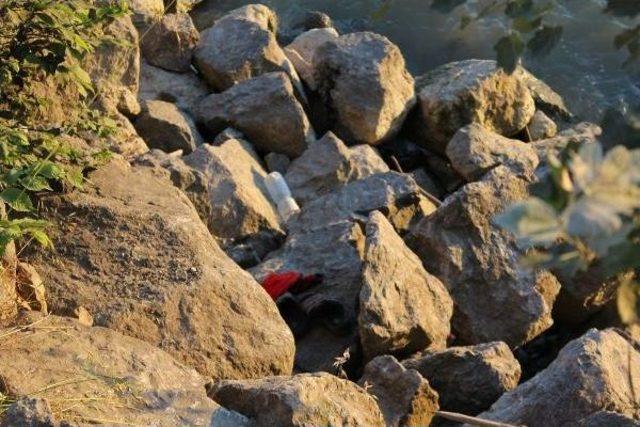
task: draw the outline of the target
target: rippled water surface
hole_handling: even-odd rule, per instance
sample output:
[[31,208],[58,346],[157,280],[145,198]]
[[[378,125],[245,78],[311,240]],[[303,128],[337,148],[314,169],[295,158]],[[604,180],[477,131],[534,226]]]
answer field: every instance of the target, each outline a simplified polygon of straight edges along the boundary
[[[471,12],[487,1],[470,0],[466,6],[458,8],[455,13],[444,15],[430,9],[431,0],[266,0],[262,1],[276,10],[284,24],[291,22],[307,10],[318,10],[329,14],[340,28],[354,30],[371,30],[386,35],[402,49],[412,74],[418,75],[444,63],[469,58],[494,58],[493,44],[507,28],[507,22],[498,14],[470,26],[463,31],[459,31],[459,19],[462,14]],[[640,74],[637,67],[633,70],[621,68],[626,55],[613,49],[613,40],[616,34],[636,23],[629,19],[618,19],[602,14],[605,0],[568,0],[557,2],[561,4],[547,22],[563,25],[565,32],[561,43],[547,58],[525,58],[525,65],[564,96],[571,109],[584,119],[598,121],[604,109],[610,106],[618,108],[640,104]],[[237,0],[206,0],[193,14],[197,26],[204,27],[228,10],[253,2]]]

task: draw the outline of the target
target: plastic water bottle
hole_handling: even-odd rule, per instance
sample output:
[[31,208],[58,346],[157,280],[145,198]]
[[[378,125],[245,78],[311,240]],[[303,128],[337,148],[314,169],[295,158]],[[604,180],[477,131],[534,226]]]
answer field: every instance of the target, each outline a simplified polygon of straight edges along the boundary
[[271,172],[265,179],[265,183],[268,191],[277,208],[280,217],[286,222],[294,214],[300,211],[298,204],[292,196],[288,186],[282,175],[278,172]]

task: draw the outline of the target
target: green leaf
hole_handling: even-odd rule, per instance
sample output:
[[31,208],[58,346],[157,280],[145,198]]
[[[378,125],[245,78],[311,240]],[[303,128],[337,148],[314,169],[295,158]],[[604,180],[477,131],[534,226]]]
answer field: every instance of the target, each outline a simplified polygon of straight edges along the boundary
[[503,37],[495,44],[494,49],[497,54],[497,58],[498,66],[504,69],[508,73],[510,74],[514,72],[517,66],[524,49],[523,43],[520,37],[517,33],[513,33]]
[[501,227],[515,235],[519,246],[526,248],[536,246],[547,246],[553,243],[561,236],[562,228],[560,218],[554,209],[548,204],[542,200],[537,198],[530,198],[528,200],[514,204],[510,208],[500,215],[495,218],[495,222]]
[[527,44],[527,47],[532,54],[538,56],[543,56],[549,54],[562,38],[563,30],[562,26],[545,26],[537,31]]
[[20,212],[26,212],[33,211],[34,207],[29,197],[25,191],[21,189],[15,188],[8,188],[0,193],[0,198],[5,202],[14,210]]
[[532,20],[527,18],[519,17],[514,19],[512,23],[512,27],[516,30],[523,33],[529,33],[539,28],[542,22],[542,18],[540,17]]

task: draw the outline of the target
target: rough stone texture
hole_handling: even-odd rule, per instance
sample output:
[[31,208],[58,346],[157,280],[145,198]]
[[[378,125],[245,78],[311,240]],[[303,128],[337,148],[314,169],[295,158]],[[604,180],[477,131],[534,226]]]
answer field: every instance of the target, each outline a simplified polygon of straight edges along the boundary
[[[250,271],[259,282],[270,272],[287,271],[298,271],[304,274],[322,274],[324,278],[323,283],[314,289],[314,293],[318,298],[337,300],[344,306],[348,319],[354,326],[357,315],[357,299],[360,291],[362,262],[365,238],[361,226],[347,220],[330,225],[313,227],[290,233],[284,245],[278,250],[268,255],[265,261]],[[318,327],[318,331],[308,333],[296,342],[296,368],[303,371],[331,370],[335,358],[341,355],[354,341],[353,336],[339,337]]]
[[559,133],[555,137],[532,142],[532,144],[538,153],[540,160],[546,159],[549,153],[557,155],[570,143],[583,144],[593,143],[597,141],[599,137],[602,133],[602,129],[598,125],[587,122],[582,122]]
[[[17,314],[17,305],[16,278],[18,262],[16,254],[15,243],[11,242],[6,246],[4,254],[0,258],[0,290],[0,327],[5,326],[13,321]],[[0,219],[6,219],[6,210],[4,202],[0,202]]]
[[522,81],[528,88],[535,102],[537,108],[552,117],[564,120],[570,120],[574,117],[567,107],[562,97],[544,82],[533,75],[522,67],[517,67],[514,75],[517,79]]
[[409,250],[388,221],[380,212],[374,211],[370,216],[366,228],[366,239],[362,287],[360,292],[359,333],[366,361],[379,355],[386,354],[408,355],[427,348],[444,349],[450,332],[450,321],[453,311],[453,302],[442,282],[425,271],[419,258]]
[[247,80],[265,73],[277,71],[287,71],[290,64],[285,54],[276,41],[274,25],[278,25],[274,12],[263,5],[250,5],[235,10],[224,16],[211,27],[201,33],[201,37],[195,52],[196,64],[209,84],[219,91],[223,91],[242,81]]
[[486,174],[481,181],[468,184],[447,198],[435,213],[421,220],[411,231],[406,240],[410,248],[420,257],[428,271],[437,276],[447,287],[454,301],[455,309],[452,324],[454,332],[463,343],[474,344],[491,341],[504,341],[511,346],[517,346],[532,339],[552,325],[551,310],[559,289],[559,283],[553,275],[545,271],[528,272],[519,266],[519,252],[512,237],[491,222],[493,217],[508,205],[527,196],[527,183],[515,176],[504,166],[498,166]]
[[423,168],[419,168],[410,172],[409,174],[416,182],[421,188],[430,194],[437,199],[441,199],[444,194],[443,189],[433,176]]
[[18,297],[18,303],[26,310],[39,311],[47,315],[48,309],[46,298],[46,290],[43,281],[41,277],[35,268],[28,264],[23,262],[18,262],[16,278],[16,290]]
[[491,131],[478,124],[474,123],[459,130],[447,145],[446,154],[455,170],[468,181],[474,181],[479,179],[489,170],[499,165],[504,165],[518,176],[527,179],[531,179],[539,162],[535,149],[529,144],[516,140],[506,138]]
[[284,427],[303,426],[384,426],[383,417],[374,399],[361,388],[349,381],[324,373],[301,374],[290,377],[274,377],[256,380],[234,381],[222,381],[214,385],[209,394],[215,401],[252,419],[256,427],[265,427],[280,426]]
[[143,62],[141,66],[140,83],[140,89],[138,98],[141,103],[151,100],[161,100],[174,103],[182,110],[194,116],[197,104],[208,95],[209,91],[205,84],[192,72],[179,74],[166,71]]
[[284,236],[283,227],[275,206],[270,199],[264,181],[266,174],[257,156],[249,143],[241,140],[231,139],[219,146],[203,145],[190,155],[184,158],[185,163],[203,175],[205,188],[203,192],[195,188],[186,188],[187,192],[212,234],[223,241],[225,247],[238,243],[246,243],[253,246],[261,259],[268,252],[278,247]]
[[368,32],[363,32],[344,35],[335,40],[324,43],[315,52],[313,65],[316,70],[316,79],[319,90],[334,117],[333,131],[347,142],[365,143],[375,145],[392,138],[400,129],[409,111],[415,104],[414,80],[406,69],[404,59],[398,47],[383,36]]
[[138,133],[145,141],[149,148],[159,149],[168,153],[178,150],[183,150],[183,154],[189,154],[199,145],[204,143],[192,119],[184,113],[180,111],[176,105],[168,102],[160,101],[146,101],[143,113],[138,117],[135,123],[135,127]]
[[640,421],[616,412],[608,411],[600,411],[589,416],[578,424],[582,427],[640,427]]
[[378,356],[365,366],[363,376],[359,379],[359,384],[375,397],[385,419],[385,425],[390,427],[407,426],[413,426],[418,427],[429,426],[435,413],[439,409],[438,398],[438,393],[431,388],[428,381],[423,378],[418,372],[412,369],[407,369],[392,356]]
[[515,135],[527,125],[535,113],[535,105],[529,89],[523,81],[497,68],[495,61],[483,60],[467,60],[444,65],[417,79],[417,88],[420,113],[417,122],[417,129],[421,136],[421,141],[427,148],[443,153],[449,141],[460,128],[473,122],[481,124],[488,129],[505,136]]
[[364,146],[370,151],[366,151],[356,147],[350,149],[337,137],[333,133],[329,132],[316,142],[312,142],[302,155],[293,161],[287,171],[285,178],[291,190],[293,196],[301,206],[322,196],[337,190],[350,182],[367,177],[376,173],[386,172],[390,170],[372,147]]
[[516,387],[520,378],[521,372],[520,365],[505,343],[499,342],[494,342],[467,347],[453,347],[440,351],[429,351],[404,361],[403,365],[407,368],[417,370],[439,394],[440,398],[439,402],[443,410],[473,415],[477,414],[489,408],[500,396]]
[[420,189],[410,176],[394,172],[375,174],[363,179],[352,182],[338,190],[312,201],[305,205],[300,214],[291,220],[288,226],[291,231],[305,230],[317,226],[335,223],[348,219],[355,219],[365,222],[370,212],[377,210],[382,211],[398,231],[406,231],[412,223],[429,214],[435,210],[435,206],[423,196]]
[[167,13],[186,13],[192,10],[196,6],[204,0],[165,0],[165,6]]
[[551,119],[543,112],[541,110],[537,110],[528,126],[529,135],[532,141],[537,141],[543,139],[551,138],[556,136],[558,130],[555,122]]
[[274,153],[268,153],[264,158],[265,163],[267,167],[268,172],[278,172],[282,175],[285,175],[291,163],[290,159],[286,156],[282,154]]
[[190,71],[193,52],[199,40],[199,34],[192,21],[189,15],[185,13],[165,15],[159,23],[151,27],[146,36],[142,39],[141,48],[143,54],[145,58],[150,64],[170,71],[181,72],[186,72]]
[[269,73],[238,84],[223,93],[210,95],[199,104],[197,118],[216,134],[230,126],[244,133],[259,151],[282,153],[292,158],[303,154],[308,142],[314,139],[313,131],[303,108],[294,95],[290,80],[285,73]]
[[89,175],[89,183],[84,190],[43,199],[42,216],[52,223],[52,236],[57,250],[51,251],[32,247],[25,260],[37,268],[46,284],[50,311],[54,314],[72,315],[77,306],[85,307],[94,317],[95,325],[108,327],[156,345],[210,378],[245,378],[291,373],[294,349],[292,335],[279,315],[274,304],[257,283],[230,260],[217,245],[185,195],[171,184],[164,171],[141,167],[131,167],[123,160],[116,159]]
[[295,68],[301,78],[311,90],[318,90],[318,85],[316,78],[316,71],[314,59],[315,54],[320,46],[325,43],[332,40],[336,40],[339,36],[336,30],[332,28],[320,28],[313,29],[302,34],[295,38],[293,42],[285,47],[285,53]]
[[42,398],[37,398],[24,397],[19,398],[8,407],[0,420],[0,427],[59,427],[59,422],[55,419],[48,401]]
[[132,12],[132,18],[135,25],[142,34],[150,25],[159,21],[162,17],[164,13],[164,7],[163,0],[130,0],[128,4],[130,9]]
[[584,335],[566,345],[560,352],[555,360],[544,370],[512,391],[505,394],[487,411],[479,416],[482,418],[531,427],[538,427],[571,425],[601,410],[613,411],[635,419],[640,417],[640,404],[636,385],[640,380],[640,355],[637,349],[637,343],[630,343],[615,330],[611,329],[600,331],[592,329]]
[[[207,425],[213,414],[218,411],[229,412],[206,397],[205,380],[193,370],[178,363],[166,353],[145,342],[125,336],[106,328],[81,326],[75,319],[50,316],[31,320],[32,324],[23,330],[7,335],[7,330],[2,331],[4,337],[0,345],[0,373],[5,391],[15,396],[25,396],[35,393],[37,397],[49,400],[51,407],[47,412],[46,402],[28,400],[22,407],[21,413],[42,420],[52,420],[53,416],[61,420],[86,424],[125,424],[171,426],[180,424]],[[44,424],[24,424],[40,426]]]

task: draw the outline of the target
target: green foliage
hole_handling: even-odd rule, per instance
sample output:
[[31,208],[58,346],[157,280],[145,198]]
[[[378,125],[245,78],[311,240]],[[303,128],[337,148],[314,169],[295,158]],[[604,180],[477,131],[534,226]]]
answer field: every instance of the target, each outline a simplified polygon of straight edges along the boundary
[[[48,247],[51,243],[46,234],[46,222],[38,220],[34,201],[40,193],[51,191],[56,187],[66,189],[83,186],[83,171],[97,162],[96,157],[71,148],[65,141],[66,137],[83,130],[90,130],[103,137],[108,132],[112,124],[98,112],[88,109],[89,97],[93,90],[91,78],[82,67],[82,60],[102,42],[102,26],[128,12],[125,3],[104,3],[97,7],[92,1],[78,0],[4,0],[0,6],[0,199],[8,209],[0,220],[0,255],[11,241],[23,238],[32,239]],[[76,88],[85,107],[79,121],[61,124],[54,128],[41,125],[32,113],[48,100],[25,95],[26,90],[35,82],[47,84],[70,83]]]

